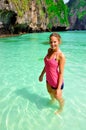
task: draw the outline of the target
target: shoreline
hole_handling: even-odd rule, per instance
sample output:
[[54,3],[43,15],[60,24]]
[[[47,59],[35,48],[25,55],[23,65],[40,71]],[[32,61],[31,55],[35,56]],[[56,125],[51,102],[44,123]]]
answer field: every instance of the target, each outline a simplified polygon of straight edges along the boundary
[[27,33],[21,33],[19,34],[0,34],[0,38],[11,37],[22,35]]
[[[14,34],[0,34],[0,38],[4,38],[9,37],[19,36],[24,34],[33,33],[37,33],[35,32],[27,32],[29,33],[25,32],[24,33]],[[86,31],[86,30],[66,30],[65,32],[68,31],[72,31],[70,32],[75,31],[84,31],[82,32]],[[53,31],[42,31],[45,32],[55,32]],[[57,31],[59,32],[63,32],[64,31]],[[39,33],[43,33],[41,32],[36,32]]]

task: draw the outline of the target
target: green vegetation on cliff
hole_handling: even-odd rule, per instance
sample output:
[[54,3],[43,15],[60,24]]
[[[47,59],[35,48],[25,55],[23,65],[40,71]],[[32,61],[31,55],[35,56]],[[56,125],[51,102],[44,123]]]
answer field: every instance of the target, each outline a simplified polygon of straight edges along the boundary
[[[45,31],[46,30],[50,30],[59,28],[63,27],[61,28],[65,28],[69,25],[68,18],[68,9],[67,5],[64,4],[63,0],[42,0],[44,1],[40,0],[8,0],[8,4],[7,2],[6,7],[7,5],[6,10],[8,7],[8,10],[4,11],[4,14],[3,12],[3,9],[2,9],[0,14],[2,14],[4,15],[3,16],[1,15],[1,21],[4,21],[4,23],[8,24],[9,19],[7,12],[8,14],[10,10],[15,11],[13,12],[17,15],[15,17],[14,15],[13,21],[15,21],[14,19],[16,19],[15,26],[17,24],[27,24],[28,28],[33,31],[33,30],[35,31],[36,30],[40,31],[41,30]],[[4,6],[4,1],[3,4]],[[6,21],[8,22],[5,22]]]
[[75,11],[76,11],[77,15],[78,18],[81,19],[86,15],[86,0],[74,0],[73,2],[68,4],[69,6],[68,11],[69,9],[69,16],[73,16]]
[[7,0],[12,3],[13,3],[15,7],[18,14],[18,16],[22,17],[24,14],[29,8],[29,1],[31,0]]
[[[40,18],[41,16],[42,18],[45,17],[45,12],[43,10],[42,6],[43,2],[46,8],[46,10],[48,17],[49,21],[49,25],[47,25],[51,28],[53,26],[54,22],[59,24],[60,25],[66,25],[64,26],[68,25],[68,12],[67,7],[64,3],[63,0],[58,1],[56,2],[53,0],[46,0],[42,1],[40,0],[37,0],[33,1],[34,2],[36,3],[36,5],[39,9]],[[9,0],[9,2],[13,3],[13,4],[15,7],[19,17],[23,17],[24,13],[27,11],[29,11],[30,7],[30,3],[32,2],[31,0]]]
[[68,14],[67,7],[63,2],[63,0],[61,0],[57,2],[53,2],[53,0],[45,0],[46,2],[48,12],[49,18],[51,22],[51,25],[49,26],[52,26],[52,21],[54,21],[54,20],[58,22],[59,24],[60,26],[61,24],[66,26],[67,24],[68,26]]

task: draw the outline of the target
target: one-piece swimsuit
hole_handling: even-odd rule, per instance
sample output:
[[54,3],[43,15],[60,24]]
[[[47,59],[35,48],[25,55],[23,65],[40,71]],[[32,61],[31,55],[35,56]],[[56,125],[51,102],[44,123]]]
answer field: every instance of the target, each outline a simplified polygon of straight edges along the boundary
[[[48,56],[45,56],[44,61],[45,65],[46,79],[46,80],[53,89],[57,89],[58,81],[59,72],[58,67],[58,63],[56,59],[54,58],[48,58]],[[64,83],[62,83],[61,89],[63,89]]]

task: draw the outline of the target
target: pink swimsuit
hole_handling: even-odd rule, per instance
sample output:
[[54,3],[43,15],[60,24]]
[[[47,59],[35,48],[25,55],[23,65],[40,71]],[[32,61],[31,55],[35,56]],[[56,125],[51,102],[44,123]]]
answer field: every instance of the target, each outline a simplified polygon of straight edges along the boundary
[[49,84],[55,88],[57,88],[58,78],[59,73],[58,70],[58,64],[56,60],[54,58],[50,59],[46,56],[44,59],[45,65],[46,79],[46,80]]

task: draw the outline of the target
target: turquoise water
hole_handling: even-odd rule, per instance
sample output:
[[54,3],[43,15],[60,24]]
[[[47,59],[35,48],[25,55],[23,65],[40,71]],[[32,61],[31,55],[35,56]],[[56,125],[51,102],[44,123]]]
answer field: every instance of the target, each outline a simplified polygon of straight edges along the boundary
[[66,63],[64,75],[65,87],[63,91],[63,96],[65,100],[65,104],[64,109],[62,113],[58,115],[53,114],[58,107],[57,101],[56,103],[52,105],[48,104],[48,102],[50,98],[46,90],[45,77],[42,83],[39,82],[38,79],[44,64],[43,59],[47,52],[48,46],[49,48],[48,42],[48,38],[50,34],[51,33],[39,33],[27,34],[19,36],[6,38],[1,38],[0,41],[0,130],[55,130],[85,130],[86,128],[86,72],[86,31],[77,31],[73,32],[60,32],[62,39],[63,44],[61,44],[60,48],[64,53],[66,57]]

